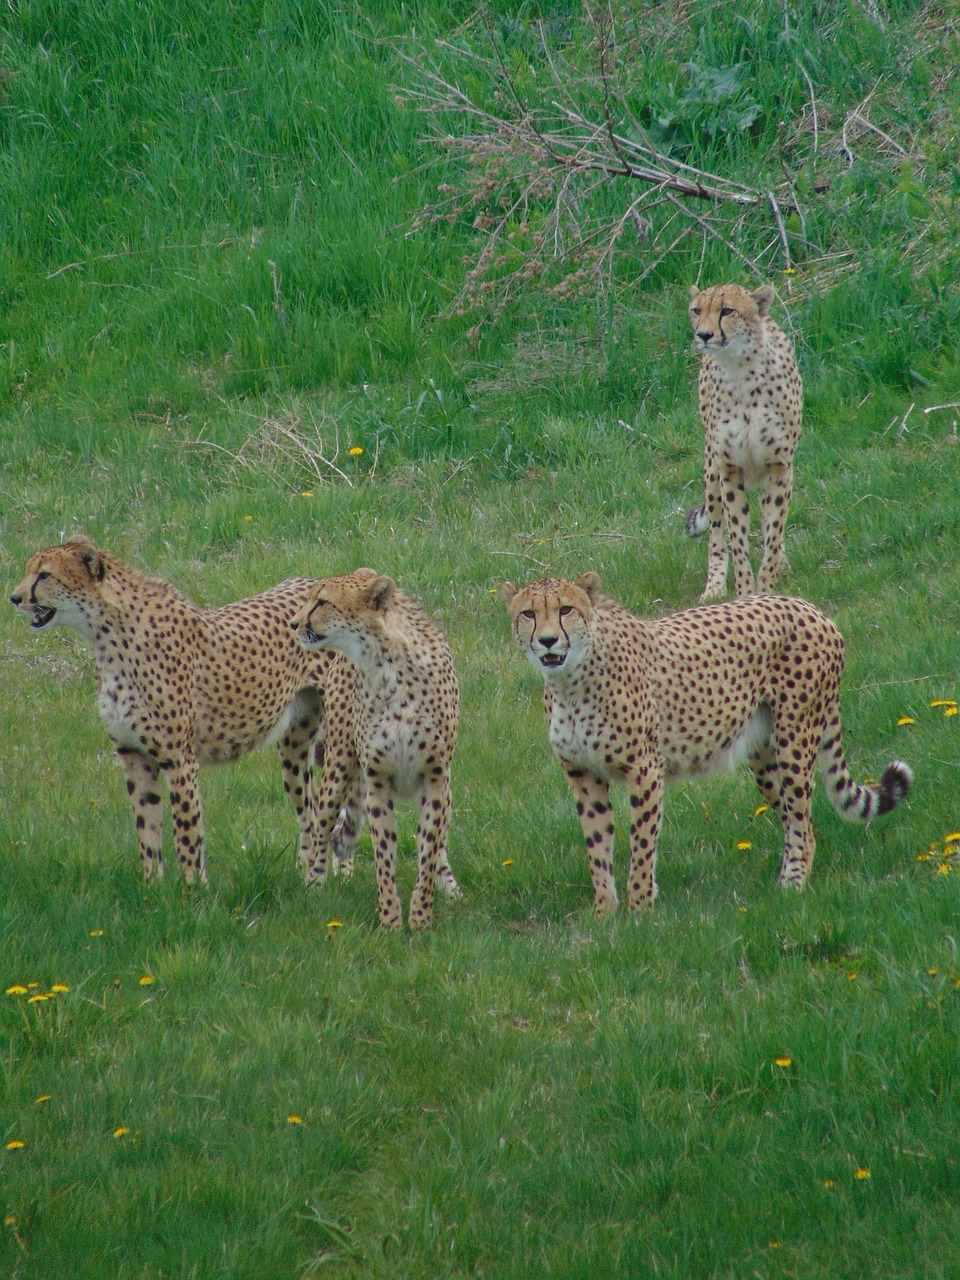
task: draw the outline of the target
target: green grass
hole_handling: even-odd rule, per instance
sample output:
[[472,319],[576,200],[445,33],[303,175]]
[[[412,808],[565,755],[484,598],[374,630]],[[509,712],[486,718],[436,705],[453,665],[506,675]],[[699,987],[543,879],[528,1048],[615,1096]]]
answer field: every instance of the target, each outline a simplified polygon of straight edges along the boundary
[[[777,889],[781,836],[745,774],[676,786],[667,795],[655,912],[598,924],[574,805],[545,738],[540,681],[511,645],[499,582],[596,569],[613,595],[649,615],[692,604],[704,584],[706,547],[681,535],[703,481],[684,299],[701,251],[668,263],[631,294],[627,262],[616,301],[529,299],[472,344],[463,318],[439,319],[474,242],[469,223],[405,237],[402,228],[442,178],[421,172],[423,122],[393,101],[405,74],[390,39],[449,35],[474,6],[135,5],[111,0],[92,8],[23,3],[0,20],[2,58],[0,544],[11,588],[30,552],[77,528],[207,604],[220,604],[299,573],[323,575],[372,563],[420,597],[447,627],[464,692],[450,857],[465,898],[439,904],[432,934],[386,938],[377,928],[372,856],[365,836],[354,880],[307,893],[295,872],[295,824],[272,752],[202,775],[212,889],[143,886],[125,789],[95,711],[92,663],[79,643],[0,612],[0,984],[68,985],[47,1003],[0,994],[0,1136],[0,1217],[0,1275],[46,1278],[491,1277],[955,1277],[960,1266],[958,873],[927,849],[960,826],[960,722],[929,702],[958,696],[956,445],[957,391],[956,178],[946,140],[959,117],[953,20],[914,4],[884,5],[882,31],[860,5],[806,6],[784,40],[782,8],[699,6],[678,27],[672,5],[637,11],[638,30],[652,24],[650,100],[690,61],[725,67],[761,51],[747,88],[763,111],[749,136],[702,135],[694,162],[760,177],[782,117],[795,122],[809,91],[796,69],[796,41],[824,111],[819,164],[834,182],[807,210],[810,246],[855,253],[858,270],[830,272],[812,253],[778,283],[777,314],[795,328],[808,402],[787,536],[791,590],[836,618],[848,645],[842,702],[847,754],[858,778],[901,755],[917,772],[910,799],[867,830],[845,824],[815,795],[816,863],[803,896]],[[852,169],[826,142],[881,76],[872,121],[910,146],[906,161],[861,138]],[[279,455],[270,423],[302,430],[346,476]],[[528,6],[494,4],[495,29],[535,60]],[[582,56],[578,6],[548,6],[565,58]],[[709,244],[703,278],[742,278],[742,265]],[[401,821],[401,888],[413,888],[413,812]]]

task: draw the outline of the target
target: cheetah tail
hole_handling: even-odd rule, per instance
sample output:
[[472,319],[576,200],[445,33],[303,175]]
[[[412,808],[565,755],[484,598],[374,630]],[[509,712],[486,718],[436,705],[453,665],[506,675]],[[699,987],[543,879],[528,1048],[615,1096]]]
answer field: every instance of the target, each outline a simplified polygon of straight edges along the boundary
[[850,775],[843,752],[839,723],[835,722],[828,730],[818,754],[818,763],[827,794],[837,813],[846,820],[866,823],[874,817],[891,811],[905,798],[911,787],[913,776],[911,768],[901,760],[893,760],[886,766],[879,782],[868,785],[857,785]]
[[685,527],[687,535],[691,538],[697,538],[708,532],[710,525],[705,502],[691,510],[686,517]]

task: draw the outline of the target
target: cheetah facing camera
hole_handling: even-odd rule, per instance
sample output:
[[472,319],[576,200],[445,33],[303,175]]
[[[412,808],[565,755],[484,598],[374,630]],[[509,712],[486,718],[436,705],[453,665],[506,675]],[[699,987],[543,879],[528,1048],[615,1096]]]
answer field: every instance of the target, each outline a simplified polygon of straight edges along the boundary
[[[199,609],[168,583],[132,569],[81,534],[40,551],[29,560],[25,578],[9,598],[37,631],[58,624],[74,629],[91,647],[96,664],[99,711],[123,767],[134,812],[145,878],[163,876],[161,773],[167,780],[178,858],[188,884],[207,881],[197,766],[231,761],[267,742],[278,740],[284,783],[299,816],[301,860],[311,862],[317,852],[312,776],[314,747],[323,739],[322,688],[334,659],[327,653],[306,654],[291,634],[288,620],[310,595],[315,579],[291,579],[259,595],[215,609]],[[359,826],[362,815],[346,813],[344,825]]]
[[[318,852],[306,870],[307,883],[321,883],[326,877],[335,825],[345,800],[349,812],[360,812],[365,798],[375,854],[380,922],[386,928],[401,928],[402,915],[395,870],[397,842],[395,798],[413,798],[419,803],[418,872],[408,917],[411,930],[426,928],[431,924],[435,884],[452,897],[460,893],[446,855],[451,802],[450,770],[458,732],[459,690],[449,646],[441,629],[414,600],[398,589],[392,579],[365,568],[317,582],[292,622],[297,639],[307,652],[337,650],[325,687],[327,737],[324,770],[318,798]],[[339,844],[339,871],[351,872],[356,831],[345,828]]]
[[811,806],[814,764],[818,764],[828,796],[841,817],[862,822],[893,809],[908,792],[913,773],[902,761],[890,762],[876,787],[856,785],[850,776],[842,749],[839,699],[844,644],[836,626],[807,601],[782,596],[762,596],[675,613],[655,622],[642,621],[600,593],[600,578],[590,572],[574,582],[557,579],[538,580],[524,588],[503,584],[515,639],[544,678],[550,742],[572,788],[585,838],[598,916],[615,911],[617,900],[613,871],[613,825],[608,783],[621,779],[628,787],[631,805],[629,899],[631,911],[652,903],[656,895],[655,865],[665,780],[729,768],[746,758],[765,802],[780,815],[786,837],[779,882],[801,888],[808,877],[814,854]]
[[701,291],[691,286],[689,312],[695,336],[694,346],[701,358],[698,386],[699,408],[705,434],[705,503],[688,514],[686,528],[692,538],[709,531],[707,579],[701,602],[722,597],[726,592],[728,555],[727,540],[733,561],[735,595],[740,598],[754,592],[754,579],[749,560],[750,509],[746,490],[762,487],[763,554],[755,586],[760,594],[774,590],[783,561],[783,535],[792,489],[792,461],[801,431],[802,387],[791,342],[768,314],[775,291],[768,285],[751,292],[737,285],[719,285]]

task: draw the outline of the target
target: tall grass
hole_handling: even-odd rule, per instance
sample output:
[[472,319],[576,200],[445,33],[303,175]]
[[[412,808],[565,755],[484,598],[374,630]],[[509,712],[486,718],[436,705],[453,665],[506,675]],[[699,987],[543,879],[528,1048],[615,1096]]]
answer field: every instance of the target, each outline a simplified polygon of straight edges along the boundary
[[[271,752],[202,777],[212,889],[142,885],[126,793],[95,712],[92,664],[80,644],[0,612],[0,930],[4,952],[0,1007],[0,1273],[14,1277],[571,1277],[955,1277],[960,1260],[957,1182],[958,876],[943,837],[960,829],[958,718],[930,703],[958,697],[956,429],[956,304],[952,154],[941,147],[958,117],[954,19],[922,6],[625,6],[658,73],[638,82],[636,105],[676,106],[687,64],[750,66],[744,89],[763,108],[754,133],[696,135],[699,161],[761,170],[782,118],[795,125],[809,96],[800,57],[823,110],[821,148],[879,79],[873,122],[909,147],[907,161],[862,136],[854,159],[819,156],[834,184],[808,207],[807,238],[854,256],[778,277],[778,316],[795,329],[808,402],[787,536],[790,589],[836,617],[848,645],[842,702],[847,753],[859,778],[901,755],[917,772],[910,800],[866,830],[844,824],[816,794],[817,862],[803,896],[776,888],[782,836],[745,775],[680,785],[667,794],[656,911],[596,924],[577,815],[546,740],[539,681],[510,645],[498,584],[596,568],[611,593],[642,614],[689,606],[703,585],[705,548],[682,537],[682,515],[702,491],[702,461],[683,299],[699,260],[666,262],[643,290],[561,302],[532,295],[472,344],[463,318],[439,319],[475,246],[468,222],[403,234],[438,182],[416,113],[394,101],[404,82],[393,39],[462,41],[473,5],[142,5],[109,0],[95,7],[23,3],[0,18],[4,97],[0,106],[1,546],[11,586],[29,552],[76,528],[211,605],[261,590],[287,576],[377,566],[422,599],[448,630],[464,692],[450,856],[465,899],[441,903],[429,937],[386,937],[376,928],[373,859],[365,837],[354,880],[306,893],[295,871],[295,828]],[[504,1],[490,7],[494,34],[537,70],[533,9]],[[298,424],[343,474],[270,453],[270,423]],[[544,11],[561,55],[587,59],[589,39],[575,4]],[[707,245],[704,279],[743,278],[737,257]],[[400,878],[413,886],[414,814],[401,813]]]

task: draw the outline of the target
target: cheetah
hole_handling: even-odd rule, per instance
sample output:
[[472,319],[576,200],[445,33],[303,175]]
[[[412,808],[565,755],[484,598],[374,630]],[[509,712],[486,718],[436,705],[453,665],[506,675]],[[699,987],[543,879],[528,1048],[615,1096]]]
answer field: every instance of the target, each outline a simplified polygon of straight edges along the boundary
[[[326,721],[326,754],[318,798],[318,851],[306,874],[308,884],[326,879],[331,835],[343,804],[356,813],[365,799],[376,863],[379,920],[385,928],[401,928],[402,914],[395,873],[397,836],[394,800],[403,796],[419,802],[418,873],[408,916],[412,931],[431,925],[435,884],[452,897],[460,893],[448,862],[447,842],[451,805],[450,771],[459,725],[459,688],[448,643],[440,627],[388,577],[363,567],[352,573],[318,581],[291,623],[305,651],[337,651],[325,685]],[[340,851],[340,871],[348,875],[352,866],[353,832],[344,831]]]
[[[61,624],[73,630],[89,644],[95,657],[99,712],[124,771],[135,818],[143,869],[147,881],[164,875],[162,774],[167,782],[178,860],[187,884],[208,883],[197,767],[231,761],[267,742],[278,741],[284,784],[300,820],[300,861],[312,864],[317,851],[313,779],[314,753],[323,739],[323,687],[334,661],[329,653],[307,654],[290,633],[289,618],[309,598],[315,579],[293,578],[257,596],[214,609],[199,609],[168,582],[135,570],[79,533],[59,545],[39,550],[27,563],[26,576],[9,598],[37,631]],[[358,814],[346,814],[345,825],[359,826]]]
[[705,432],[705,503],[688,513],[686,528],[692,538],[709,531],[707,580],[700,602],[723,598],[727,588],[728,538],[733,561],[735,596],[752,595],[755,585],[749,558],[750,509],[746,490],[762,487],[763,552],[755,587],[758,593],[772,592],[784,563],[783,536],[792,489],[792,462],[801,431],[802,385],[791,342],[768,314],[775,290],[769,285],[751,291],[729,283],[701,290],[691,286],[689,313],[695,335],[694,346],[701,358],[698,386],[699,409]]
[[784,596],[760,596],[686,610],[655,621],[643,621],[601,593],[599,576],[588,572],[575,582],[545,578],[520,589],[508,582],[502,588],[516,641],[544,679],[550,743],[570,783],[585,838],[598,917],[614,911],[617,905],[613,868],[614,831],[609,782],[623,779],[629,791],[631,812],[628,900],[632,912],[652,903],[657,893],[655,867],[665,781],[732,767],[746,758],[765,802],[779,815],[786,835],[779,883],[801,889],[809,874],[814,854],[811,803],[814,764],[818,764],[829,798],[842,818],[863,822],[894,808],[908,792],[913,774],[904,762],[892,760],[875,786],[857,785],[850,776],[842,748],[839,693],[844,643],[836,626],[809,602]]

